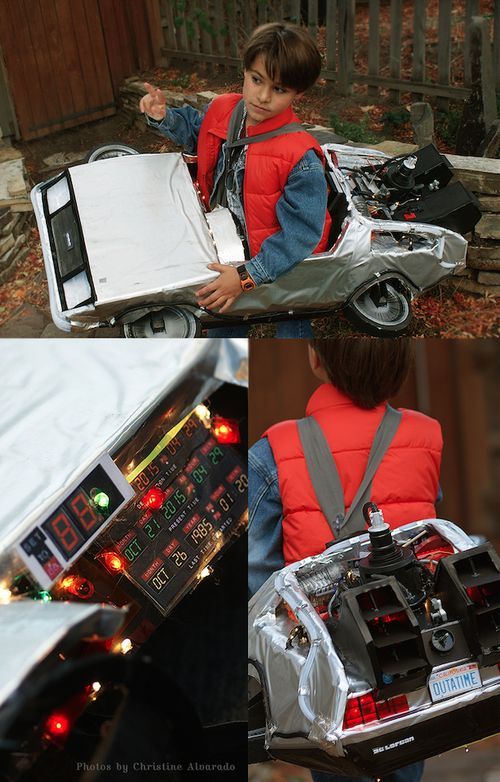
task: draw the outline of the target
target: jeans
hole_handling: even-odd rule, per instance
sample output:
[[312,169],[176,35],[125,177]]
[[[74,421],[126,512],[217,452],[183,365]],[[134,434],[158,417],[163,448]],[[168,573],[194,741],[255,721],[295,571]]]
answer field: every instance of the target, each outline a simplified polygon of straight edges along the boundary
[[[397,770],[389,774],[382,777],[382,782],[420,782],[424,769],[424,762],[418,762]],[[311,775],[314,782],[373,782],[374,777],[352,778],[329,773],[327,772],[311,771]]]

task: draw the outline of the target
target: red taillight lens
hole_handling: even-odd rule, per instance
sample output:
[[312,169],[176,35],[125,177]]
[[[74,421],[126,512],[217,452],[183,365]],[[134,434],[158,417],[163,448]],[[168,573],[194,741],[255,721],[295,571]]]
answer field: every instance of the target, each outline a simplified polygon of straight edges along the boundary
[[407,698],[404,694],[386,700],[376,701],[372,693],[368,693],[361,696],[348,698],[344,719],[343,728],[346,730],[378,720],[404,713],[409,710],[409,706]]
[[239,429],[239,425],[236,420],[224,418],[216,415],[213,420],[212,431],[218,443],[229,445],[238,444],[241,442],[241,438]]

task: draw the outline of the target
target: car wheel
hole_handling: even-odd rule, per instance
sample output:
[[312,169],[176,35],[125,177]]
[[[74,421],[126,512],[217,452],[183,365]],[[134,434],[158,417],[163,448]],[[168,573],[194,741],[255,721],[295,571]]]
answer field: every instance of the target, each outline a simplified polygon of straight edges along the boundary
[[124,337],[129,338],[192,338],[201,336],[201,324],[199,320],[190,310],[174,306],[168,306],[160,310],[154,311],[135,321],[124,325]]
[[412,317],[410,302],[410,294],[406,287],[394,280],[376,283],[353,297],[345,307],[345,315],[355,327],[366,333],[377,336],[397,336],[403,334],[408,327]]
[[86,157],[86,162],[89,163],[105,159],[123,156],[139,154],[138,150],[123,144],[117,143],[109,143],[111,144],[101,145],[91,150]]

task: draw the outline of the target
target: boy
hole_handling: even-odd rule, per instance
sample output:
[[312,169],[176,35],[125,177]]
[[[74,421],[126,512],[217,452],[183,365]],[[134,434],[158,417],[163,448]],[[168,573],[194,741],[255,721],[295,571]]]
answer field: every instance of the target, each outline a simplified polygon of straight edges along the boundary
[[[260,135],[298,121],[291,104],[316,82],[321,70],[321,58],[316,45],[305,29],[287,23],[269,23],[256,29],[248,41],[243,52],[244,80],[242,95],[228,94],[219,96],[212,102],[203,117],[192,107],[166,110],[163,93],[146,83],[148,93],[141,99],[140,106],[148,121],[175,142],[198,154],[198,178],[202,195],[207,207],[222,205],[230,209],[241,237],[249,249],[250,261],[238,267],[210,263],[208,268],[219,272],[219,277],[198,290],[198,304],[225,314],[239,296],[259,285],[269,284],[312,253],[326,251],[331,221],[327,211],[327,188],[324,173],[324,158],[320,145],[305,131],[290,132],[237,148],[229,161],[226,139],[230,118],[237,104],[243,99],[244,109],[238,137],[243,138]],[[310,323],[298,321],[278,324],[277,336],[310,336]]]
[[[413,362],[410,340],[353,339],[335,340],[318,339],[308,347],[311,370],[323,384],[318,387],[307,404],[306,414],[314,418],[323,432],[333,455],[343,490],[347,513],[362,480],[375,434],[385,412],[388,399],[399,391]],[[248,569],[249,591],[253,595],[273,572],[291,563],[322,552],[332,537],[332,531],[322,511],[310,479],[295,420],[274,424],[249,451],[249,518]],[[370,499],[382,508],[385,519],[392,528],[418,519],[435,517],[435,502],[439,495],[439,479],[442,445],[441,427],[436,420],[413,410],[402,410],[400,423],[372,481]],[[418,762],[385,776],[381,782],[420,782],[423,772],[423,762]],[[312,771],[313,782],[356,782],[349,778],[328,773]],[[289,378],[290,386],[295,378],[292,371]],[[357,782],[375,782],[364,777]]]

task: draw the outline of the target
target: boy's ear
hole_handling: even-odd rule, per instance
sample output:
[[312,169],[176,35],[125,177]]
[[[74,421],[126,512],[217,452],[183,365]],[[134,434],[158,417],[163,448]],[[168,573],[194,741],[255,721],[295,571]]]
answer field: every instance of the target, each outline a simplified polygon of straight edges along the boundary
[[294,100],[299,100],[304,96],[305,92],[305,91],[301,92],[297,92],[294,97]]

